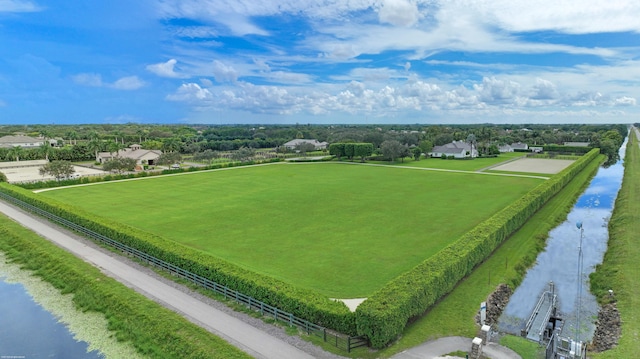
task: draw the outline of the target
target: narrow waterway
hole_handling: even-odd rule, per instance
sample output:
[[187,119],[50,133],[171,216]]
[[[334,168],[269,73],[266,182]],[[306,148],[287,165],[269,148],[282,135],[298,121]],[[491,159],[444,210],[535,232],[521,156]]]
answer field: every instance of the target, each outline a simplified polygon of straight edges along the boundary
[[77,358],[88,359],[104,357],[96,351],[89,351],[88,343],[74,339],[74,335],[51,313],[35,302],[21,283],[7,283],[0,272],[0,358],[67,358],[72,359]]
[[[542,293],[549,288],[549,282],[553,280],[559,303],[558,308],[564,320],[562,335],[584,341],[592,340],[598,308],[595,297],[589,291],[589,275],[602,260],[607,247],[608,235],[608,224],[618,192],[621,186],[624,169],[622,162],[626,149],[626,139],[620,150],[620,161],[607,168],[600,168],[588,187],[578,200],[565,221],[550,232],[545,250],[540,253],[535,264],[527,273],[523,281],[513,294],[498,323],[498,329],[503,332],[519,335]],[[579,259],[580,245],[582,249],[582,271],[579,271]],[[582,226],[582,232],[578,227],[579,222]]]

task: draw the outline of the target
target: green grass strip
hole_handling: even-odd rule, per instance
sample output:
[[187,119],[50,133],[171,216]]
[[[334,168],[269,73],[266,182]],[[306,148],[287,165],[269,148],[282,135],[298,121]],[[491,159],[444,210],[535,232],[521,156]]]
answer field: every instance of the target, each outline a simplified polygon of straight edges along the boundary
[[[353,357],[373,358],[387,357],[430,340],[448,336],[462,336],[471,338],[477,336],[479,328],[473,319],[479,310],[479,306],[500,283],[507,283],[514,289],[523,279],[527,269],[534,263],[538,253],[543,250],[550,231],[565,220],[572,207],[598,169],[604,158],[600,156],[599,160],[593,161],[533,216],[513,235],[507,240],[484,262],[475,269],[473,273],[460,282],[454,290],[435,305],[424,315],[406,327],[401,337],[389,347],[374,353],[358,349],[352,352]],[[518,353],[525,358],[526,353]],[[511,348],[517,351],[518,347]]]
[[622,333],[617,347],[601,353],[589,353],[590,357],[599,359],[612,358],[631,358],[638,357],[640,334],[640,267],[638,263],[640,256],[640,196],[640,150],[635,133],[633,129],[628,143],[624,162],[625,166],[623,183],[617,197],[612,215],[609,224],[609,237],[608,248],[601,265],[597,266],[596,272],[591,275],[591,290],[601,303],[610,301],[608,290],[613,289],[622,323]]
[[104,275],[97,269],[15,223],[4,216],[0,216],[0,248],[13,263],[18,264],[54,286],[63,294],[73,293],[73,301],[79,310],[103,313],[108,322],[108,329],[113,332],[118,340],[131,342],[138,352],[151,358],[250,358],[250,356],[184,318],[137,293],[111,278]]

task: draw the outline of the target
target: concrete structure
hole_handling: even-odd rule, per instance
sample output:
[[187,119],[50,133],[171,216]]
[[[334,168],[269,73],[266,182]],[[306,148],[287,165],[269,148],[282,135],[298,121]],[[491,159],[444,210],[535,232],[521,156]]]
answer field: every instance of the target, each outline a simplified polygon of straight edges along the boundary
[[514,152],[514,149],[508,144],[503,145],[499,146],[499,152],[504,153],[510,152]]
[[303,143],[309,143],[315,146],[315,150],[322,150],[327,148],[328,144],[327,142],[319,142],[318,140],[314,139],[295,139],[285,143],[286,144],[282,145],[291,150],[295,150],[297,146]]
[[529,146],[525,143],[518,142],[516,143],[512,143],[510,146],[515,150],[529,150]]
[[144,160],[149,165],[154,165],[155,162],[162,153],[162,151],[158,150],[150,150],[142,149],[140,145],[135,144],[126,149],[120,150],[116,153],[104,152],[99,152],[96,159],[97,162],[103,163],[115,157],[130,158],[135,159],[138,165],[142,165]]

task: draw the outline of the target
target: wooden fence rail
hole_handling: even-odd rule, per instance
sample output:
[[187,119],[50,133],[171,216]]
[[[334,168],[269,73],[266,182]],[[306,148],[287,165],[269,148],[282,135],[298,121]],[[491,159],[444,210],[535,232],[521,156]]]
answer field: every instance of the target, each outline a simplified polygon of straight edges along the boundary
[[364,346],[368,346],[367,338],[359,336],[350,336],[330,330],[289,313],[206,278],[190,272],[172,264],[151,256],[146,253],[123,244],[99,233],[90,230],[42,209],[15,198],[0,191],[0,198],[17,206],[84,235],[89,238],[99,241],[147,263],[163,269],[169,272],[210,290],[260,313],[264,316],[271,317],[276,320],[298,328],[310,335],[314,335],[321,338],[326,342],[349,352],[353,349]]

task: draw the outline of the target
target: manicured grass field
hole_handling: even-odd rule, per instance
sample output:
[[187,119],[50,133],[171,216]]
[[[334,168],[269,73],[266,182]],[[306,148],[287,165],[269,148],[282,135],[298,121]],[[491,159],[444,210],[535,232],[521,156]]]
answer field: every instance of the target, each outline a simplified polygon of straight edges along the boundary
[[302,287],[316,290],[330,297],[341,298],[366,297],[387,282],[443,248],[476,225],[541,183],[539,179],[425,171],[334,163],[282,164],[217,171],[62,189],[41,193],[41,195],[57,199],[201,250],[239,265]]
[[[518,152],[513,152],[509,153],[501,153],[498,157],[488,158],[476,158],[472,160],[444,160],[440,158],[422,158],[418,161],[412,160],[414,159],[405,158],[403,162],[399,160],[395,161],[392,165],[415,167],[459,170],[476,171],[501,163],[510,159],[522,157],[526,155],[526,153]],[[370,161],[370,163],[383,164],[391,164],[388,161]]]

